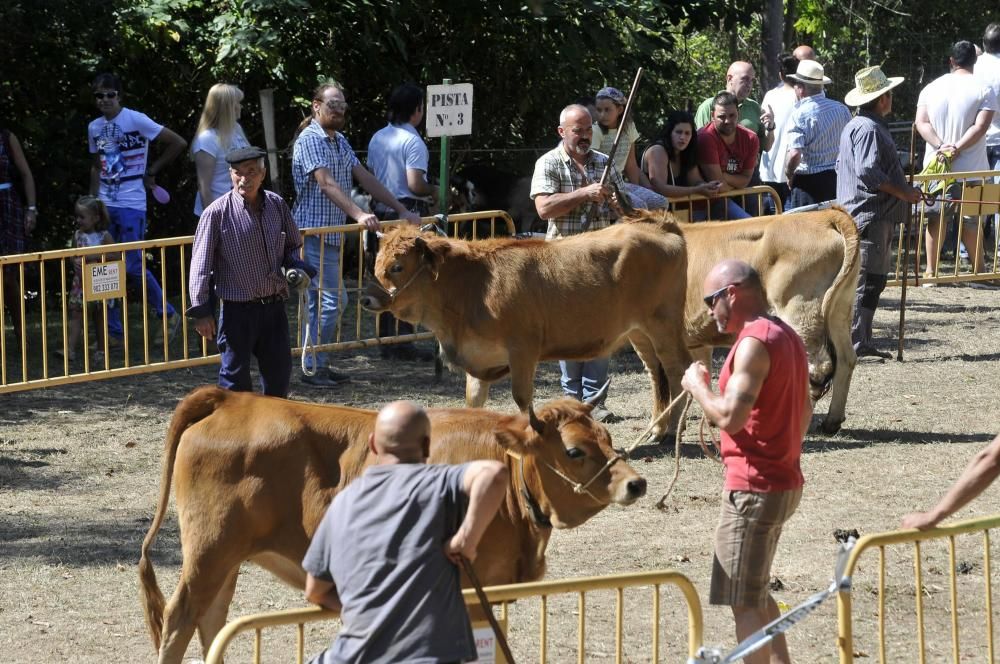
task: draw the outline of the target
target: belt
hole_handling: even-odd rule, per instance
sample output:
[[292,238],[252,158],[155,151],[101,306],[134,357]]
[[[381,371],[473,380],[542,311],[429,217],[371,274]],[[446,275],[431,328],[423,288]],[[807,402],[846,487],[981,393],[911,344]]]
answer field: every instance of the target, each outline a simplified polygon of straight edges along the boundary
[[223,300],[225,304],[256,305],[264,305],[282,302],[287,298],[279,294],[274,295],[261,298],[255,298],[245,301]]

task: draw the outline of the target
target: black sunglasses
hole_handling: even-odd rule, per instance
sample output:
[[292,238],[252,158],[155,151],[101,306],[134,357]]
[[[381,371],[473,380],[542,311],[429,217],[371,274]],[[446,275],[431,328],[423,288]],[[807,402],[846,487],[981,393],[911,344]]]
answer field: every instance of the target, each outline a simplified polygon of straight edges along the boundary
[[113,99],[117,97],[119,92],[115,91],[110,91],[108,92],[94,92],[93,94],[95,99],[99,100],[107,98],[108,99]]
[[710,294],[703,297],[704,304],[710,309],[713,309],[717,301],[727,290],[731,286],[735,287],[740,285],[740,282],[736,282],[724,286]]

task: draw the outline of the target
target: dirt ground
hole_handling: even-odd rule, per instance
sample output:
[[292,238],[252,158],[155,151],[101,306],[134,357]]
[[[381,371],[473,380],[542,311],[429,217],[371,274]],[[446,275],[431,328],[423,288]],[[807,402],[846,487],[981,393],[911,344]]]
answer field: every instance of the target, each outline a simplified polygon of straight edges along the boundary
[[[139,548],[156,504],[163,434],[176,402],[192,387],[214,381],[215,368],[209,367],[0,396],[0,659],[6,662],[63,661],[151,661],[154,656],[139,605],[136,570]],[[998,430],[996,394],[1000,391],[1000,292],[958,287],[910,289],[906,362],[864,360],[855,372],[844,430],[836,435],[809,434],[802,461],[807,483],[802,504],[784,532],[773,571],[783,588],[774,595],[791,606],[829,585],[835,557],[834,529],[858,529],[862,534],[895,528],[904,512],[931,505],[971,458]],[[673,449],[639,448],[632,463],[649,481],[649,495],[630,508],[612,506],[576,530],[555,532],[548,550],[549,579],[674,567],[691,578],[706,601],[721,478],[718,464],[703,457],[695,441],[697,426],[689,426],[682,455],[680,479],[665,514],[654,507],[674,472]],[[346,354],[338,368],[354,374],[351,386],[318,394],[293,379],[293,398],[328,401],[373,408],[400,397],[437,405],[461,405],[463,380],[454,374],[435,384],[431,366],[384,362],[368,352]],[[889,656],[894,661],[916,661],[912,548],[891,548],[886,553]],[[961,659],[983,660],[986,642],[982,537],[959,538],[956,556],[973,570],[958,577]],[[923,546],[923,589],[928,662],[952,657],[947,548]],[[648,382],[636,360],[625,354],[616,358],[608,406],[622,418],[609,426],[617,445],[628,445],[645,426],[649,405]],[[789,644],[799,662],[836,662],[836,609],[832,599],[789,633]],[[231,616],[305,605],[300,595],[248,565],[242,573]],[[877,554],[870,553],[854,576],[856,650],[859,656],[878,657],[875,636]],[[575,661],[577,601],[573,598],[549,601],[548,661]],[[587,602],[587,661],[613,661],[613,594],[604,593]],[[625,661],[649,661],[650,591],[626,592]],[[663,591],[662,661],[684,662],[685,614],[677,592]],[[524,601],[511,609],[511,637],[520,660],[537,661],[538,603]],[[171,514],[154,548],[154,560],[164,594],[171,594],[180,562],[176,523]],[[705,607],[705,642],[732,647],[734,640],[728,610]],[[875,331],[894,350],[899,290],[887,291]],[[536,399],[558,396],[558,368],[550,363],[538,372]],[[964,518],[996,512],[995,490],[958,514]],[[327,643],[332,625],[309,627],[308,649],[313,653]],[[494,388],[491,408],[514,410],[507,383]],[[268,661],[286,661],[271,638]],[[193,643],[188,657],[200,658],[200,649]],[[248,646],[242,641],[234,652],[244,656]],[[279,636],[294,643],[289,629]]]

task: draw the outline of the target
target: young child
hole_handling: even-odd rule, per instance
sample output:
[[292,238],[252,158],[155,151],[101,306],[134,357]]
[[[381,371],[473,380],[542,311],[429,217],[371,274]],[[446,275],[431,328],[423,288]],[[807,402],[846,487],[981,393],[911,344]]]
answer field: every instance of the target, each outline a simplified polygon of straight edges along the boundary
[[[652,184],[637,164],[635,144],[639,136],[633,122],[630,118],[622,133],[622,138],[615,153],[614,166],[627,181],[627,193],[632,207],[651,209],[668,207],[667,199],[652,189]],[[622,92],[612,87],[605,87],[596,93],[596,119],[593,126],[592,149],[609,154],[619,127],[625,109],[626,99]]]
[[[108,230],[110,219],[106,206],[99,198],[91,196],[82,196],[77,201],[75,207],[75,217],[77,226],[72,243],[73,248],[82,248],[115,243]],[[74,274],[69,299],[69,309],[71,316],[68,338],[69,359],[74,360],[82,329],[84,299],[83,286],[83,264],[82,257],[74,258]],[[100,361],[103,354],[103,339],[104,321],[100,319],[99,324],[93,326],[99,355],[94,358]],[[100,260],[101,255],[90,255],[86,257],[88,264]],[[101,311],[101,306],[94,306],[92,310]],[[114,258],[108,254],[104,258]],[[114,301],[108,301],[110,307]]]

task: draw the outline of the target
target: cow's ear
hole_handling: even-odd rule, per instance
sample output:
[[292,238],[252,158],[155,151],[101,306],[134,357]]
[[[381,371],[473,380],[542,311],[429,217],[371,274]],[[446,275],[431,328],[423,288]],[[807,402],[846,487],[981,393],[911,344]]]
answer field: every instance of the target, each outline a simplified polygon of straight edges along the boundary
[[422,264],[430,271],[435,279],[437,279],[440,264],[447,249],[446,244],[436,242],[432,243],[423,238],[418,236],[415,240],[415,245]]
[[493,432],[495,441],[511,456],[518,458],[529,452],[526,443],[531,430],[527,427],[527,418],[522,415],[505,417],[499,422]]

